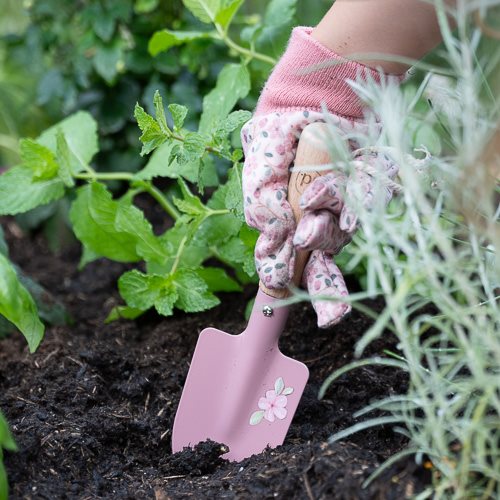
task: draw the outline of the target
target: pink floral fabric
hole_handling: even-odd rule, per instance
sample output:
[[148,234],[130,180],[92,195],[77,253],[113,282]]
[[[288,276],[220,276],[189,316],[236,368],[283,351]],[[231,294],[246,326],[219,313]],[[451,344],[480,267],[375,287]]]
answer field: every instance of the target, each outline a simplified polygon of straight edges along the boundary
[[[333,172],[318,178],[303,193],[300,204],[304,214],[297,227],[291,207],[287,200],[289,168],[293,162],[300,134],[308,124],[326,120],[322,112],[306,111],[277,112],[252,118],[242,129],[242,142],[245,155],[243,178],[244,208],[247,223],[261,232],[255,248],[256,269],[262,282],[269,288],[286,288],[293,278],[296,249],[313,251],[303,273],[303,285],[312,296],[320,327],[327,327],[337,323],[352,308],[339,299],[348,295],[344,279],[333,258],[350,241],[357,224],[357,217],[344,202],[345,197],[352,193],[357,182],[363,191],[365,206],[369,207],[373,201],[373,177],[360,168],[353,180],[341,172]],[[334,124],[341,136],[367,126],[362,122],[357,122],[335,115],[330,115],[329,122]],[[380,168],[380,159],[366,154],[356,159],[360,166],[371,163],[374,168]],[[393,177],[398,169],[389,159],[383,159],[382,163],[386,176]],[[330,297],[337,300],[314,300],[315,296]],[[388,202],[392,192],[387,188],[386,197]]]

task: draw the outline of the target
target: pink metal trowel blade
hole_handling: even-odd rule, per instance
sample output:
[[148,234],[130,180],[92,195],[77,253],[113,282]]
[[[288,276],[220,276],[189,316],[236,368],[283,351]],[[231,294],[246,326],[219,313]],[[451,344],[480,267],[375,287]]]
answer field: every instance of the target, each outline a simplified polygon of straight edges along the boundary
[[275,447],[283,443],[309,376],[308,368],[302,363],[283,355],[278,349],[278,341],[288,317],[289,306],[276,307],[277,300],[259,290],[247,328],[240,335],[232,335],[213,328],[207,328],[201,332],[194,354],[174,422],[172,443],[173,453],[208,439],[227,445],[230,451],[223,458],[237,461],[263,451],[267,446]]

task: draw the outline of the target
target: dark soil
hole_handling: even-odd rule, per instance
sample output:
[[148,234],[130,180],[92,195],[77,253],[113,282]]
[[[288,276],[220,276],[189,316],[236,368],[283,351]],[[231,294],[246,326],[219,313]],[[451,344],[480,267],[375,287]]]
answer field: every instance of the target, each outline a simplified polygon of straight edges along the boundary
[[[282,352],[308,364],[311,376],[284,445],[234,464],[220,458],[226,449],[218,443],[202,443],[198,448],[172,455],[170,443],[173,419],[196,340],[201,328],[212,325],[228,332],[240,332],[244,327],[244,307],[256,290],[249,287],[244,294],[226,294],[220,307],[195,315],[178,314],[166,319],[150,313],[136,321],[121,321],[106,325],[102,322],[111,308],[120,302],[115,282],[126,267],[103,259],[89,265],[81,272],[77,270],[79,254],[77,248],[54,257],[40,238],[29,240],[9,220],[7,232],[12,259],[65,303],[74,319],[73,326],[51,327],[36,354],[30,355],[20,334],[0,342],[0,407],[9,421],[20,451],[6,454],[5,460],[10,480],[12,498],[77,499],[104,498],[161,499],[174,498],[392,499],[408,498],[429,483],[426,473],[411,460],[399,462],[363,490],[362,483],[385,459],[405,447],[405,439],[387,426],[365,431],[330,445],[327,440],[332,434],[357,422],[351,415],[375,399],[405,391],[406,375],[391,368],[367,367],[347,373],[331,386],[324,401],[316,399],[319,386],[332,371],[352,360],[354,344],[372,323],[356,311],[338,327],[326,331],[316,328],[314,314],[309,304],[296,305],[281,343]],[[395,349],[395,339],[388,334],[372,344],[365,355],[381,355],[384,349]],[[377,311],[382,308],[381,302],[366,302]]]

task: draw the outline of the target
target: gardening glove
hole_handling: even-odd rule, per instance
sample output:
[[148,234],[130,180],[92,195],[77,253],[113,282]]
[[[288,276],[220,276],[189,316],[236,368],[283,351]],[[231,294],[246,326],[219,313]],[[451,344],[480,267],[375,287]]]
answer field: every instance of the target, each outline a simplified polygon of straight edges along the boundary
[[[350,309],[350,304],[336,300],[314,300],[315,296],[331,297],[337,299],[348,295],[344,279],[333,258],[350,240],[357,225],[357,217],[344,202],[346,196],[361,188],[364,194],[364,204],[368,209],[374,201],[374,174],[381,171],[388,179],[397,174],[397,167],[387,158],[361,152],[352,155],[357,174],[351,178],[339,170],[316,179],[303,193],[300,204],[304,214],[297,228],[291,207],[287,200],[289,169],[294,160],[299,137],[304,128],[311,123],[328,121],[342,137],[367,131],[367,125],[363,120],[363,108],[359,98],[347,83],[345,79],[370,78],[379,83],[383,75],[354,61],[346,60],[325,47],[310,36],[312,29],[300,27],[294,29],[287,49],[265,85],[253,117],[242,129],[242,143],[245,154],[243,185],[245,216],[248,224],[261,232],[255,250],[256,269],[262,282],[268,288],[286,288],[293,278],[296,249],[311,251],[303,276],[303,286],[308,290],[318,317],[318,326],[327,327],[337,323]],[[385,191],[386,202],[390,200],[392,192],[389,184]],[[383,76],[400,82],[399,77]],[[322,110],[323,105],[328,111],[328,118]]]

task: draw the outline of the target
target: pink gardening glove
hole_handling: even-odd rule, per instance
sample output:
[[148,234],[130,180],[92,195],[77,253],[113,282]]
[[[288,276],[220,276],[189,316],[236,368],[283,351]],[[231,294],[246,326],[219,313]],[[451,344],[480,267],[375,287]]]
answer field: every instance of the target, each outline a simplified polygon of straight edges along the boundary
[[[319,295],[338,299],[348,295],[344,279],[333,258],[350,240],[356,228],[357,216],[344,204],[344,195],[350,196],[356,181],[365,194],[364,204],[368,209],[373,201],[374,178],[363,169],[357,170],[356,180],[348,178],[340,170],[318,178],[304,191],[300,203],[304,214],[297,228],[292,210],[287,200],[289,169],[295,157],[298,140],[303,129],[312,122],[325,122],[322,106],[326,106],[329,112],[328,123],[336,126],[341,136],[366,130],[367,126],[363,121],[363,109],[359,99],[345,80],[354,80],[360,75],[380,81],[381,74],[356,62],[344,59],[320,44],[310,36],[312,28],[294,28],[287,50],[271,75],[260,97],[254,116],[242,129],[242,142],[245,155],[243,186],[246,222],[261,232],[255,248],[256,267],[261,281],[269,288],[283,288],[289,285],[293,276],[296,249],[310,250],[311,254],[303,274],[303,285],[310,293],[320,327],[328,327],[338,322],[351,308],[349,304],[339,301],[313,299]],[[397,174],[397,168],[390,160],[372,155],[354,156],[360,166],[369,165],[378,172],[382,169],[388,179]],[[389,186],[386,190],[386,202],[393,196]],[[320,65],[327,61],[339,61],[339,65]]]

